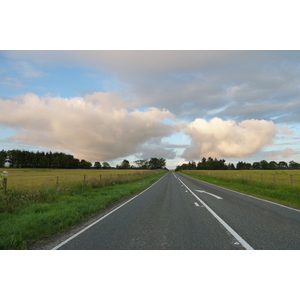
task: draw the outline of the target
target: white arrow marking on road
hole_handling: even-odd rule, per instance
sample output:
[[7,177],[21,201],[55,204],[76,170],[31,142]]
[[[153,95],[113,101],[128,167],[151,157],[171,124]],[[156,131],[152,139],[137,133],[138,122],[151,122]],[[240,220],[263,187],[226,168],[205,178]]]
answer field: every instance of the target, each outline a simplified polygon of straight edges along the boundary
[[218,199],[223,199],[223,198],[218,196],[205,191],[198,190],[194,190],[201,193],[205,193],[210,195]]

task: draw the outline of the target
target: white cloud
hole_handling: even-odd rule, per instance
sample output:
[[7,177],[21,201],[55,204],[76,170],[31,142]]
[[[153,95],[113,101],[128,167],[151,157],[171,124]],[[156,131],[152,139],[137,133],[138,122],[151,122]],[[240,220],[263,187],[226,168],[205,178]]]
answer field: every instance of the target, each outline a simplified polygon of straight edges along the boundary
[[110,160],[136,153],[137,149],[152,138],[160,138],[171,135],[173,130],[172,126],[159,121],[163,118],[175,118],[169,111],[150,107],[147,111],[138,111],[128,112],[123,101],[113,94],[100,92],[83,97],[72,98],[50,97],[40,97],[34,94],[25,94],[10,100],[0,100],[0,123],[17,129],[19,132],[10,138],[10,139],[48,148],[71,152],[78,158],[90,160]]
[[245,120],[239,123],[235,121],[231,120],[226,121],[219,118],[214,118],[208,122],[208,121],[199,118],[189,124],[185,124],[183,127],[183,131],[192,138],[191,146],[184,151],[183,156],[188,159],[200,159],[203,157],[217,157],[215,158],[241,157],[253,154],[257,152],[263,147],[272,144],[274,138],[276,133],[276,127],[272,121],[258,120]]

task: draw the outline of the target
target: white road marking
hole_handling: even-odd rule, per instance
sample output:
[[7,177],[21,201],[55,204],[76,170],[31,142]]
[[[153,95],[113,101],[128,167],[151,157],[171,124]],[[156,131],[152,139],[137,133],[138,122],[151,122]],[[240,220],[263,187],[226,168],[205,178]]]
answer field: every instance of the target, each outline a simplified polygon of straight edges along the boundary
[[[198,180],[205,183],[206,184],[211,185],[217,187],[221,189],[224,189],[229,191],[235,193],[248,197],[261,201],[274,205],[278,206],[291,210],[295,211],[299,213],[300,213],[300,209],[295,208],[291,207],[268,200],[254,196],[244,193],[240,192],[227,188],[217,185],[197,179]],[[182,175],[185,176],[189,176],[187,175]]]
[[243,247],[247,250],[254,250],[240,235],[236,232],[222,219],[204,202],[190,189],[180,180],[184,186],[188,189],[195,198],[209,211],[221,224],[223,226],[230,232],[230,234],[234,236],[237,241],[241,243]]
[[201,193],[205,193],[210,195],[218,199],[223,199],[223,198],[208,192],[200,190],[194,190]]
[[199,206],[200,205],[196,202],[194,202],[195,206]]
[[89,225],[82,230],[78,232],[55,247],[50,250],[55,250],[59,249],[59,248],[85,231],[111,214],[136,198],[151,188],[162,179],[167,175],[167,173],[157,181],[154,183],[149,187],[133,197],[124,203],[113,210],[109,212],[105,215],[99,219]]

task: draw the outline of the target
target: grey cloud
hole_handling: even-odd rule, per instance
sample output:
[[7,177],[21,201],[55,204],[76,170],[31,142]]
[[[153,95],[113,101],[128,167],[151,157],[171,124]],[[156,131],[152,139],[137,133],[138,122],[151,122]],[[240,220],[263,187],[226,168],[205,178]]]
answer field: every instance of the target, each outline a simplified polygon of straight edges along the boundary
[[174,159],[177,155],[175,151],[170,147],[169,148],[169,143],[163,142],[161,137],[152,137],[154,138],[149,138],[147,142],[142,145],[138,146],[137,153],[135,154],[137,158],[142,159],[154,157],[158,157],[168,159]]
[[107,73],[127,85],[128,89],[119,91],[122,98],[127,99],[126,107],[130,109],[138,107],[147,107],[166,108],[178,117],[190,122],[199,117],[207,119],[214,117],[219,117],[223,119],[271,119],[275,122],[299,122],[300,102],[300,51],[12,51],[5,54],[15,59],[33,61],[37,64],[51,64],[55,63],[68,66],[87,66],[92,69]]
[[155,157],[159,158],[172,159],[176,158],[177,155],[176,154],[173,150],[164,148],[165,147],[159,147],[143,145],[138,149],[138,153],[136,155],[137,158],[142,159]]
[[165,142],[165,141],[161,143],[164,147],[169,148],[185,148],[189,146],[189,144],[172,144],[168,142]]

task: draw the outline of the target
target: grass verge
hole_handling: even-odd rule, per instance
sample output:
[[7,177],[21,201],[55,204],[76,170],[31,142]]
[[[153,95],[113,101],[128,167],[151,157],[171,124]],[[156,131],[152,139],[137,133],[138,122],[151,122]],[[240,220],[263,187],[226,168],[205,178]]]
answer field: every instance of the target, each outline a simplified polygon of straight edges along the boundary
[[241,192],[251,195],[259,197],[279,203],[296,208],[300,209],[300,186],[292,186],[287,184],[283,184],[270,182],[263,182],[253,181],[248,179],[219,177],[218,176],[208,175],[193,173],[182,171],[181,173],[189,176],[195,178],[224,187]]
[[[129,197],[142,191],[163,176],[166,172],[149,172],[146,177],[135,179],[128,182],[114,183],[114,184],[101,187],[84,184],[78,184],[72,187],[60,194],[58,191],[41,191],[45,194],[42,202],[31,203],[27,205],[4,211],[0,215],[0,249],[26,249],[31,244],[43,239],[48,238],[57,233],[69,228],[79,222],[87,219],[106,209],[116,202],[121,201]],[[39,198],[41,193],[39,190]]]

